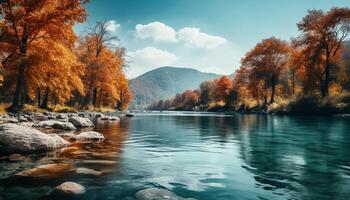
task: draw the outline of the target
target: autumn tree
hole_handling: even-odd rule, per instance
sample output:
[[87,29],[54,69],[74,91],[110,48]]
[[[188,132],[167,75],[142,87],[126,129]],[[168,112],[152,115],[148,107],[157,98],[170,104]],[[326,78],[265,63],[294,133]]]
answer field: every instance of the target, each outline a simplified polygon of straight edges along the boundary
[[[104,67],[102,63],[107,62],[113,60],[109,55],[115,47],[115,42],[117,39],[116,37],[111,35],[110,31],[108,30],[110,25],[108,22],[104,21],[105,22],[97,22],[95,26],[89,28],[88,34],[82,42],[80,46],[82,54],[80,55],[86,65],[86,74],[84,78],[86,85],[86,95],[84,99],[84,104],[89,105],[92,100],[92,105],[95,106],[97,105],[97,96],[98,90],[100,86],[98,74],[103,71],[102,67]],[[109,69],[106,66],[105,69]],[[101,94],[101,90],[99,93]]]
[[214,101],[215,93],[215,81],[213,80],[208,80],[210,81],[205,81],[200,84],[200,102],[202,105],[206,105],[212,101],[213,99]]
[[250,81],[254,81],[258,84],[263,83],[266,89],[270,88],[271,94],[269,103],[273,103],[274,101],[276,86],[278,84],[281,73],[285,67],[287,62],[288,54],[288,44],[284,41],[273,37],[264,40],[256,45],[252,50],[248,52],[242,60],[242,65],[250,68]]
[[222,76],[222,77],[216,80],[215,83],[216,83],[215,90],[215,95],[218,100],[224,101],[226,106],[230,106],[230,101],[233,89],[233,82],[230,78],[226,76]]
[[73,26],[78,22],[83,22],[86,18],[86,12],[82,5],[88,1],[84,0],[35,0],[31,1],[25,0],[7,0],[0,2],[0,12],[1,26],[0,45],[6,46],[6,53],[7,57],[12,57],[17,58],[17,79],[15,91],[13,97],[12,105],[10,109],[15,110],[21,107],[20,101],[25,97],[26,70],[28,65],[28,53],[32,51],[34,44],[39,41],[43,42],[47,39],[57,41],[73,41],[76,37],[73,30]]
[[306,16],[302,20],[298,25],[299,30],[302,32],[300,38],[301,42],[300,43],[305,46],[309,51],[313,53],[311,58],[316,61],[319,61],[320,59],[324,59],[321,74],[321,83],[320,87],[322,96],[328,96],[329,92],[329,88],[331,77],[334,67],[336,61],[336,57],[343,45],[344,40],[346,40],[350,33],[350,8],[333,8],[327,12],[320,10],[310,10]]

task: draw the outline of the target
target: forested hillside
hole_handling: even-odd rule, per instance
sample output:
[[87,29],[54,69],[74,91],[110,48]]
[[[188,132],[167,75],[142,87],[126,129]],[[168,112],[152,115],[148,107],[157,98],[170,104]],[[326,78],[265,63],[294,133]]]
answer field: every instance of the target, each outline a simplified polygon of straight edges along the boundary
[[130,89],[132,91],[134,98],[132,103],[130,107],[132,109],[142,109],[146,108],[149,104],[155,101],[160,99],[169,98],[182,91],[186,89],[194,89],[199,87],[200,83],[206,80],[216,79],[221,76],[216,74],[210,73],[204,73],[194,69],[188,68],[162,67],[148,72],[136,78],[129,81]]

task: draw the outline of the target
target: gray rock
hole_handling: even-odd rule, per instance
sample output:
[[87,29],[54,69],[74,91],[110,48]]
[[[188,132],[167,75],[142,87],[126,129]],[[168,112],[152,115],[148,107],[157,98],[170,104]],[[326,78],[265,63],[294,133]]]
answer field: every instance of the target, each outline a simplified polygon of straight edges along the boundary
[[10,118],[5,118],[4,121],[10,123],[18,123],[18,119],[14,119],[16,118],[8,117]]
[[58,114],[56,117],[56,119],[67,119],[68,117],[68,115],[66,114],[60,113],[62,114]]
[[53,120],[51,119],[56,119],[56,117],[54,116],[49,116],[46,118]]
[[94,125],[92,121],[88,118],[81,117],[77,116],[74,116],[69,118],[69,122],[71,122],[74,126],[79,127],[93,127]]
[[20,123],[19,124],[19,125],[27,127],[31,127],[35,124],[32,122],[22,122]]
[[120,121],[119,117],[113,116],[109,118],[109,120],[116,121]]
[[45,128],[49,128],[65,130],[76,130],[76,128],[72,123],[68,122],[61,121],[55,120],[45,120],[47,121],[42,121],[35,125],[36,127]]
[[14,124],[7,123],[0,125],[0,152],[9,154],[18,153],[26,154],[30,152],[37,151],[44,151],[51,150],[63,147],[69,145],[69,143],[58,136],[51,136],[35,129]]
[[21,115],[18,119],[19,122],[28,122],[28,119],[26,117],[22,116]]
[[136,198],[139,200],[195,200],[191,198],[183,198],[178,196],[172,192],[167,190],[155,188],[146,188],[148,189],[141,190],[136,193]]
[[81,195],[85,193],[86,191],[85,187],[80,184],[73,182],[65,182],[60,185],[54,188],[54,189],[51,193],[54,195],[74,195]]
[[101,113],[95,113],[94,116],[96,118],[100,118],[105,116]]
[[104,140],[105,138],[102,134],[94,131],[86,131],[88,132],[83,132],[73,137],[74,139],[79,140]]
[[81,167],[82,168],[77,168],[76,173],[79,174],[90,175],[99,176],[103,174],[103,172],[87,168]]

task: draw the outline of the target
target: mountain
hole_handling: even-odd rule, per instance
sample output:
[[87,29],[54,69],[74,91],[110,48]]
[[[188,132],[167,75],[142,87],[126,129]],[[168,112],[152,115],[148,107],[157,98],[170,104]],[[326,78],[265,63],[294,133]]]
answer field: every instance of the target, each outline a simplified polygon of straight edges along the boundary
[[172,97],[176,95],[176,93],[182,92],[188,89],[197,89],[201,82],[208,80],[215,79],[221,76],[217,74],[211,73],[206,73],[190,68],[163,67],[161,67],[154,70],[148,72],[140,76],[129,81],[129,86],[133,94],[133,101],[129,107],[129,109],[142,109],[146,107],[153,102]]

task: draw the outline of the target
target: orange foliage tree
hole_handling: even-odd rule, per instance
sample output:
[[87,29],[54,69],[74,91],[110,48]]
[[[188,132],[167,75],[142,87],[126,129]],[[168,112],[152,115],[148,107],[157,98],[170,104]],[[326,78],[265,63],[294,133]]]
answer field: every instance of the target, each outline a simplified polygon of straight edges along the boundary
[[128,89],[127,80],[122,69],[125,65],[125,49],[113,45],[116,39],[115,37],[111,36],[108,30],[108,23],[104,22],[98,22],[96,26],[91,29],[89,34],[81,41],[77,49],[80,60],[85,66],[85,73],[82,78],[85,86],[85,96],[82,100],[82,104],[85,108],[91,104],[95,107],[106,106],[117,107],[120,109],[126,109],[128,104],[131,100],[131,95]]
[[[8,0],[0,2],[1,27],[0,44],[6,47],[5,51],[6,57],[16,58],[16,85],[12,103],[11,110],[17,110],[22,106],[21,102],[26,97],[26,70],[28,67],[29,58],[28,60],[29,53],[34,52],[36,43],[45,43],[49,41],[65,41],[72,44],[76,38],[73,27],[76,23],[85,21],[86,17],[86,12],[82,5],[88,1],[84,0],[37,0],[33,1],[21,0]],[[12,63],[8,64],[13,66]]]
[[230,106],[230,97],[233,90],[233,82],[230,78],[226,76],[222,76],[222,77],[216,80],[215,94],[217,99],[220,101],[224,101],[226,106]]
[[276,89],[276,85],[278,84],[281,73],[286,66],[288,58],[288,44],[284,41],[273,37],[264,40],[256,45],[252,50],[248,52],[242,60],[242,65],[246,67],[250,68],[250,76],[249,78],[251,82],[254,82],[254,84],[263,84],[266,89],[270,88],[270,92],[271,94],[270,99],[270,103],[273,103]]
[[[298,25],[299,30],[302,32],[300,38],[301,42],[300,43],[301,45],[306,47],[312,57],[311,58],[316,62],[322,60],[321,73],[321,92],[322,96],[328,96],[329,92],[329,87],[331,79],[332,71],[333,71],[337,56],[343,45],[344,40],[346,40],[350,33],[350,8],[333,8],[327,12],[320,10],[310,10],[306,16],[302,20]],[[316,66],[319,63],[315,63]],[[311,67],[315,66],[309,65]]]

